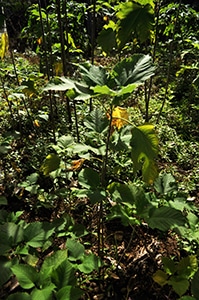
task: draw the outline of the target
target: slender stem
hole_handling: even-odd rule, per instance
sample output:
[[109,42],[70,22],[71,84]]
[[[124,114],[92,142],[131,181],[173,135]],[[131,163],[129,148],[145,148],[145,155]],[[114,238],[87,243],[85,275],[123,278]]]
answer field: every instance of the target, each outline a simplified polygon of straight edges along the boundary
[[45,35],[43,20],[42,15],[41,6],[41,2],[42,1],[38,0],[39,14],[40,18],[40,22],[42,35],[43,43],[45,58],[46,73],[49,81],[50,78],[50,71],[48,61],[48,56],[47,45]]
[[169,61],[167,71],[167,79],[166,83],[164,96],[162,104],[156,121],[156,124],[158,124],[164,107],[167,99],[167,95],[170,81],[171,69],[172,62],[173,56],[173,50],[174,38],[176,29],[176,25],[178,21],[181,5],[181,0],[180,0],[178,8],[176,12],[176,17],[174,23],[174,28],[171,41],[169,48]]
[[[158,29],[159,20],[160,10],[161,0],[159,1],[157,1],[156,6],[156,10],[155,8],[156,14],[155,32],[155,38],[153,50],[152,57],[154,63],[155,59],[157,45]],[[152,87],[153,77],[151,77],[149,81],[148,93],[147,94],[146,87],[146,81],[145,84],[145,121],[148,122],[149,120],[149,104],[151,95],[151,91]]]
[[77,142],[80,142],[79,129],[78,124],[77,113],[75,100],[73,100],[73,105],[75,118],[76,132],[77,138]]

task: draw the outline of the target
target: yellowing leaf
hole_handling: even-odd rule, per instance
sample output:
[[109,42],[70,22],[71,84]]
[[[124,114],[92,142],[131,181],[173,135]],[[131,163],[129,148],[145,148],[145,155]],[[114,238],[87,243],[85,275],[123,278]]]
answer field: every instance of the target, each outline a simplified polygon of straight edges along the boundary
[[143,178],[144,181],[149,184],[153,183],[158,174],[158,171],[156,166],[155,159],[157,158],[158,152],[158,139],[156,133],[155,135],[154,126],[149,124],[133,128],[131,142],[130,142],[132,149],[132,157],[134,165],[134,169],[136,173],[138,170],[142,170],[142,174]]
[[40,171],[46,176],[48,176],[50,172],[51,172],[59,168],[60,163],[60,159],[57,154],[53,153],[52,153],[48,155],[44,161],[41,167],[40,166]]
[[42,42],[42,37],[41,37],[37,39],[37,44],[40,45],[41,45],[43,41]]
[[5,32],[0,35],[1,36],[0,45],[0,53],[1,59],[3,59],[8,51],[9,45],[9,41],[7,32]]
[[40,127],[40,125],[39,121],[35,119],[33,122],[33,125],[36,127]]
[[[124,126],[124,125],[128,123],[128,114],[126,109],[118,106],[119,107],[115,107],[114,111],[113,109],[112,118],[112,127],[117,127],[115,128],[119,129]],[[110,119],[110,116],[109,117]]]
[[85,160],[84,158],[80,158],[82,159],[75,160],[72,162],[72,166],[71,166],[70,170],[76,171],[80,169],[82,166]]
[[161,270],[158,270],[158,272],[157,270],[153,276],[153,280],[160,285],[163,286],[166,284],[167,284],[167,280],[168,276],[166,273]]

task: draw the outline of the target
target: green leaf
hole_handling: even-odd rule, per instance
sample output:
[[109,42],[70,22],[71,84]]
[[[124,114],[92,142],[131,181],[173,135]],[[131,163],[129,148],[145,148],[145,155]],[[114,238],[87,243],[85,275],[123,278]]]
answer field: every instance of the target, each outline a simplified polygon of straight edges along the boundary
[[3,255],[14,246],[23,241],[24,235],[23,237],[24,232],[22,226],[15,224],[11,222],[9,222],[2,225],[0,225],[0,255]]
[[191,282],[191,291],[193,295],[196,299],[197,300],[199,300],[199,283],[198,285],[199,281],[199,269],[195,274]]
[[7,198],[4,196],[0,196],[0,205],[8,205]]
[[104,115],[103,111],[101,109],[97,108],[90,113],[90,117],[89,115],[84,122],[84,125],[89,129],[98,133],[100,133],[106,128],[108,124],[108,120]]
[[85,250],[84,246],[79,242],[73,239],[67,239],[66,246],[68,250],[69,254],[68,259],[71,261],[81,260],[83,258]]
[[125,44],[125,43],[131,39],[132,33],[142,42],[143,42],[150,38],[151,34],[151,30],[153,29],[154,16],[154,12],[151,6],[152,5],[141,5],[128,1],[130,2],[125,2],[120,5],[119,6],[119,10],[117,14],[117,16],[120,20],[118,24],[119,29],[117,37],[118,41],[118,45],[121,49]]
[[167,257],[162,257],[163,269],[164,267],[165,272],[169,275],[170,275],[174,274],[176,270],[176,266],[175,262],[171,259]]
[[8,281],[8,280],[12,275],[13,274],[11,270],[11,267],[15,264],[17,263],[17,259],[13,259],[11,260],[6,257],[2,256],[0,256],[0,268],[1,272],[0,281],[0,286],[1,286]]
[[187,279],[188,279],[194,275],[198,269],[198,264],[197,257],[194,255],[190,255],[181,259],[177,266],[177,271],[180,277]]
[[97,66],[89,64],[85,64],[83,65],[79,65],[80,70],[82,77],[85,82],[89,87],[96,86],[96,85],[103,86],[107,84],[107,76],[106,72],[104,68],[100,66]]
[[73,81],[64,77],[59,77],[61,78],[57,78],[53,80],[55,82],[49,82],[45,88],[42,90],[46,91],[50,90],[59,91],[64,91],[69,90],[75,88],[75,85]]
[[83,260],[82,264],[77,265],[78,269],[82,272],[86,274],[88,274],[95,270],[96,271],[98,270],[101,265],[101,261],[100,260],[97,256],[92,253],[88,255],[85,255],[84,259]]
[[45,284],[45,278],[48,278],[54,270],[58,268],[58,267],[62,262],[66,260],[67,256],[67,250],[59,250],[55,252],[50,256],[46,257],[43,264],[42,265],[40,272],[41,277],[40,281],[43,280]]
[[19,264],[12,267],[11,268],[12,271],[16,276],[18,280],[21,287],[25,289],[29,289],[35,286],[35,284],[39,277],[39,275],[36,270],[32,266],[28,265]]
[[40,168],[40,171],[45,175],[43,176],[47,176],[51,173],[50,172],[54,171],[58,169],[60,164],[60,159],[57,154],[53,153],[52,153],[48,155],[44,161]]
[[7,300],[32,300],[31,296],[29,294],[21,292],[22,293],[18,292],[13,294],[12,294],[7,297]]
[[134,172],[137,172],[138,170],[142,170],[143,180],[147,183],[151,184],[154,181],[158,174],[157,168],[154,159],[157,157],[158,153],[158,139],[154,131],[154,126],[152,125],[144,125],[137,127],[133,128],[132,133],[132,137],[130,143],[130,144],[132,148],[132,157],[134,165]]
[[54,232],[54,227],[53,229],[52,224],[45,222],[31,222],[33,223],[29,223],[24,230],[24,238],[27,244],[28,245],[35,248],[40,247],[42,247],[44,244]]
[[92,169],[88,168],[84,168],[86,169],[81,170],[79,174],[78,175],[78,180],[80,185],[86,188],[91,189],[96,189],[100,184],[100,178],[98,173]]
[[176,293],[180,296],[181,296],[188,290],[189,286],[189,281],[186,279],[179,279],[175,277],[177,276],[173,276],[169,279],[171,280],[168,280],[168,284],[172,285],[173,288]]
[[58,290],[68,285],[70,285],[74,286],[76,283],[75,270],[72,266],[72,264],[67,260],[69,259],[65,259],[52,273],[51,275],[52,279],[53,284],[54,283]]
[[[115,48],[117,44],[116,43],[116,32],[112,26],[110,27],[104,27],[100,33],[99,34],[97,40],[99,45],[101,46],[102,50],[103,51],[108,54],[109,53]],[[112,21],[111,21],[109,22],[114,22]]]
[[157,192],[159,192],[161,194],[167,194],[173,191],[176,191],[177,189],[177,184],[175,178],[171,175],[173,174],[163,173],[165,174],[161,174],[156,180],[155,179],[154,186]]
[[114,78],[118,86],[121,87],[127,86],[131,84],[132,91],[133,90],[135,83],[136,85],[141,84],[147,79],[154,75],[155,68],[152,61],[151,57],[149,55],[139,54],[134,54],[132,57],[126,58],[114,66],[113,70]]
[[166,284],[167,284],[168,275],[164,272],[161,270],[157,270],[153,275],[153,280],[160,285],[163,286]]
[[80,289],[73,286],[66,286],[64,287],[57,292],[56,297],[57,300],[79,300],[82,295],[83,295],[83,291],[80,290]]
[[150,209],[149,214],[148,224],[152,229],[156,228],[163,231],[166,231],[176,226],[183,226],[185,223],[185,218],[180,211],[173,208],[167,207],[162,207],[158,208],[154,208]]
[[99,86],[101,85],[97,85],[93,87],[92,88],[92,89],[96,95],[97,94],[101,95],[116,96],[117,94],[118,93],[108,87],[107,85]]
[[54,299],[52,297],[52,293],[55,288],[55,285],[54,284],[50,284],[49,286],[42,289],[41,290],[39,289],[34,288],[32,292],[31,293],[31,300],[50,300]]

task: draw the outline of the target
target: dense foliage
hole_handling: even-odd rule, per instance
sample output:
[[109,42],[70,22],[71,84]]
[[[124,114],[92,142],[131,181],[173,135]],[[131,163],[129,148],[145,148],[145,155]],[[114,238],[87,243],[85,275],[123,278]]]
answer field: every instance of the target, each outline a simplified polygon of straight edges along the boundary
[[[0,59],[0,204],[0,296],[1,300],[55,299],[59,300],[90,299],[168,299],[199,300],[198,283],[199,236],[198,185],[199,163],[198,152],[199,70],[198,66],[199,50],[198,22],[199,15],[194,4],[190,6],[182,1],[170,3],[166,1],[140,0],[123,2],[113,1],[94,1],[88,3],[62,0],[44,1],[2,1]],[[13,28],[12,18],[19,13],[20,17]]]

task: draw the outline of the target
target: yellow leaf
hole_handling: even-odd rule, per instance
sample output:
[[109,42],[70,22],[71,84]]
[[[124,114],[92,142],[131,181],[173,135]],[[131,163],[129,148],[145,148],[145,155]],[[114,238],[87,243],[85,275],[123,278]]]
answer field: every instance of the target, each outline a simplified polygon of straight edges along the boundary
[[41,37],[37,39],[37,44],[40,45],[42,44],[42,37]]
[[168,275],[164,272],[161,270],[156,271],[153,275],[153,280],[160,285],[163,286],[166,284],[167,284]]
[[60,164],[60,158],[56,155],[58,154],[52,153],[48,155],[44,161],[40,168],[40,171],[43,172],[44,176],[48,176],[50,172],[54,171],[58,169]]
[[7,32],[5,32],[1,34],[0,49],[0,53],[1,59],[3,59],[8,51],[9,45],[9,41]]
[[117,127],[115,128],[119,129],[128,123],[128,114],[126,109],[118,106],[119,107],[115,107],[112,114],[112,127]]
[[40,127],[40,124],[38,120],[34,120],[33,123],[34,126],[36,127]]

